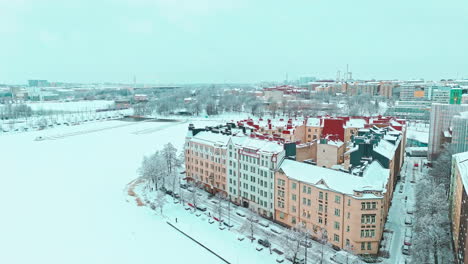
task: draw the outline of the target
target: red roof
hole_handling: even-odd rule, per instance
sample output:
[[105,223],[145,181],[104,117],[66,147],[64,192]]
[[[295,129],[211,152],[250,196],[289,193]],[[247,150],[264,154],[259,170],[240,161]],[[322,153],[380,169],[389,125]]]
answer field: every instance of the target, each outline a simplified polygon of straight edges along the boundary
[[341,119],[327,119],[327,118],[323,120],[323,123],[322,138],[326,137],[331,140],[338,140],[344,141],[344,128],[345,120]]

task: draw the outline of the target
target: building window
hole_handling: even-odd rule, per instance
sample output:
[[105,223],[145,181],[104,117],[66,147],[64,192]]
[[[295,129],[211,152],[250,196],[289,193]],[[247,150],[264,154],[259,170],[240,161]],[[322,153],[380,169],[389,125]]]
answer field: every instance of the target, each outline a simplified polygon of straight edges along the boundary
[[322,200],[323,198],[323,192],[319,192],[319,199]]
[[351,206],[351,201],[352,200],[348,199],[348,206]]
[[335,209],[335,216],[340,216],[340,209]]
[[306,186],[304,184],[303,189],[303,193],[306,193]]
[[350,230],[349,224],[347,227],[347,232],[351,231]]
[[319,216],[318,218],[318,222],[321,224],[323,221],[322,217]]
[[282,212],[280,212],[280,219],[284,219],[284,213]]
[[348,246],[350,246],[350,242],[349,239],[346,239],[346,246],[350,247]]
[[292,200],[295,201],[296,201],[296,195],[294,194],[292,194]]
[[335,221],[334,224],[334,228],[338,230],[340,229],[340,223]]
[[292,212],[296,212],[296,207],[294,206],[292,206]]
[[340,204],[341,201],[341,197],[336,195],[335,198],[335,203]]
[[296,218],[294,217],[292,217],[291,223],[294,224],[296,224]]
[[292,189],[296,189],[296,183],[292,183]]
[[308,187],[307,189],[307,193],[310,194],[311,194],[311,187]]
[[371,246],[371,242],[368,242],[367,245],[367,250],[371,250],[372,249]]
[[362,242],[361,245],[361,250],[365,250],[365,242]]
[[334,240],[335,242],[339,242],[339,235],[334,234]]

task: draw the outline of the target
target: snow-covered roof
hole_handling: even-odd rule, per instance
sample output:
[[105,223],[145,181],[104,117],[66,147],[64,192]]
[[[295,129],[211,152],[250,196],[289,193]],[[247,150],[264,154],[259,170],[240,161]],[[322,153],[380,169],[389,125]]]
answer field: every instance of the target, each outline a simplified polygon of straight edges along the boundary
[[420,142],[424,143],[428,143],[429,139],[429,135],[428,131],[419,131],[411,129],[408,129],[407,132],[407,138],[412,139],[414,139]]
[[345,127],[358,128],[364,128],[365,124],[367,124],[366,120],[364,119],[350,119],[350,120],[346,122]]
[[284,150],[282,145],[281,145],[276,142],[272,141],[263,140],[247,137],[232,137],[232,142],[236,145],[240,147],[252,149],[256,150],[260,152],[278,153]]
[[327,144],[332,145],[337,147],[341,147],[344,143],[342,141],[338,140],[334,141],[335,140],[329,140],[328,139]]
[[315,127],[320,127],[321,119],[319,118],[308,118],[307,120],[307,124],[305,125]]
[[457,166],[460,173],[460,176],[464,186],[465,190],[467,190],[468,188],[468,152],[463,152],[461,153],[460,153],[453,155],[453,159],[455,160]]
[[192,137],[191,141],[194,142],[213,146],[216,144],[223,145],[227,145],[227,144],[229,140],[230,136],[221,134],[214,133],[207,131],[202,131]]
[[381,139],[377,146],[373,149],[374,151],[389,159],[392,159],[396,150],[397,146],[397,144],[395,144],[395,145],[383,139],[382,141]]
[[384,138],[385,140],[396,141],[397,139],[397,137],[389,135],[385,135]]
[[[308,164],[301,162],[289,160],[284,160],[280,168],[289,178],[313,185],[323,189],[329,189],[338,192],[350,195],[354,195],[354,191],[374,191],[385,192],[390,170],[382,167],[379,162],[375,161],[366,167],[362,177],[339,171]],[[366,196],[365,198],[376,198],[376,196],[371,194],[370,196]]]

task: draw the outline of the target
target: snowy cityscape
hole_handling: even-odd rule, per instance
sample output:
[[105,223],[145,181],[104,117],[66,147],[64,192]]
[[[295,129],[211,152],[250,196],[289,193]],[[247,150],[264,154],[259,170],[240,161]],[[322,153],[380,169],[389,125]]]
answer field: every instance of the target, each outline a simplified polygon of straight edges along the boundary
[[178,0],[55,1],[0,1],[0,96],[0,173],[3,187],[0,196],[0,263],[103,264],[151,263],[290,264],[468,264],[468,37],[461,33],[468,22],[468,4],[461,0],[376,3],[367,0],[342,3],[315,1],[284,2],[213,0],[192,1]]

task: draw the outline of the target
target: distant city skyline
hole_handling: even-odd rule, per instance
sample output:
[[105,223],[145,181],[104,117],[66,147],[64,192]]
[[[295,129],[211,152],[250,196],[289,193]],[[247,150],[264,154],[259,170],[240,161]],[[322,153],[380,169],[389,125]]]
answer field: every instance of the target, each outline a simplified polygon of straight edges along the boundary
[[468,3],[463,0],[433,1],[405,1],[377,2],[369,0],[342,2],[334,0],[326,1],[293,1],[283,2],[235,0],[230,1],[216,0],[112,0],[66,2],[57,0],[0,0],[0,83],[15,84],[26,84],[28,79],[46,79],[51,81],[88,83],[99,82],[133,83],[133,77],[137,76],[137,83],[255,83],[263,81],[283,81],[287,73],[290,81],[303,76],[335,79],[338,70],[345,71],[348,63],[355,79],[415,79],[436,80],[452,78],[468,78],[468,35],[465,30],[468,23]]

